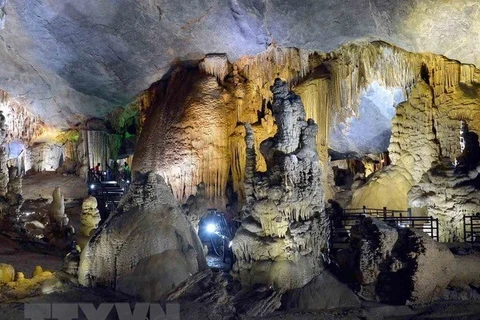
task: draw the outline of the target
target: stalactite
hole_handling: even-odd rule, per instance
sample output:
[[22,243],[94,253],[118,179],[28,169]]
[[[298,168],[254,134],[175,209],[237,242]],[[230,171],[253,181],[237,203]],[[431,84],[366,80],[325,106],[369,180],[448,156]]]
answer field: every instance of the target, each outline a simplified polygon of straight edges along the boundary
[[206,74],[215,76],[218,80],[222,83],[225,77],[228,73],[229,65],[228,60],[226,54],[209,54],[199,63],[199,67],[201,71],[205,72]]
[[311,71],[310,55],[314,52],[306,50],[293,48],[284,48],[271,45],[264,53],[250,57],[243,57],[234,63],[238,68],[239,72],[250,82],[254,84],[256,88],[262,96],[271,99],[272,95],[269,89],[270,85],[276,77],[281,77],[291,84],[295,83],[304,78]]
[[47,128],[41,120],[35,115],[30,112],[14,99],[9,96],[7,92],[0,90],[1,100],[0,105],[0,109],[5,117],[6,143],[13,141],[21,141],[29,145],[33,140],[42,134]]

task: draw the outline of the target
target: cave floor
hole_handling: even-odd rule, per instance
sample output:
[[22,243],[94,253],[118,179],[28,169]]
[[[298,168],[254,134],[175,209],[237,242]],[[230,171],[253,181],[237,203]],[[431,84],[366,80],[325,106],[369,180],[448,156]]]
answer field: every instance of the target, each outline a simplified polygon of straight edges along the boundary
[[48,172],[46,171],[25,175],[22,181],[22,190],[24,199],[37,199],[41,198],[46,199],[52,199],[52,193],[56,187],[60,187],[61,192],[64,196],[67,205],[70,201],[78,201],[88,196],[88,191],[87,184],[79,177],[75,175],[65,175],[54,172]]
[[[291,311],[279,311],[263,317],[249,318],[250,319],[270,319],[281,320],[300,319],[305,320],[330,319],[334,320],[347,319],[446,319],[480,319],[480,301],[438,301],[429,305],[406,306],[392,306],[375,303],[363,303],[362,308],[357,309],[341,310],[337,309],[320,311],[309,311],[305,310]],[[9,302],[0,302],[0,315],[0,320],[16,320],[24,319],[24,305],[28,303],[76,303],[125,302],[134,303],[134,299],[105,288],[87,288],[70,285],[64,285],[60,291],[47,294],[41,294]],[[0,262],[12,264],[17,270],[21,270],[25,272],[26,277],[29,277],[35,265],[42,265],[45,269],[53,271],[60,269],[62,260],[59,256],[36,253],[26,250],[17,243],[4,236],[0,236]],[[181,320],[201,320],[214,319],[206,306],[199,305],[198,303],[183,302],[180,304],[182,311]],[[219,258],[211,256],[209,258],[213,268],[222,272],[223,267]],[[119,319],[113,310],[107,319]],[[80,311],[78,319],[87,319]],[[2,290],[0,286],[0,301],[2,296]]]
[[[358,309],[337,309],[318,311],[299,310],[295,311],[278,311],[267,316],[251,318],[248,319],[304,320],[328,320],[367,319],[378,320],[382,319],[391,320],[409,319],[468,320],[480,319],[480,301],[439,301],[431,304],[410,307],[404,306],[392,306],[373,303],[368,303]],[[27,298],[9,303],[0,303],[0,320],[24,320],[24,304],[53,303],[94,303],[97,307],[100,302],[130,303],[131,307],[135,303],[131,298],[107,289],[97,288],[65,287],[64,291]],[[181,320],[204,320],[217,319],[210,314],[207,309],[195,303],[181,303]],[[106,319],[111,320],[119,318],[113,310]],[[78,320],[88,320],[80,310]]]

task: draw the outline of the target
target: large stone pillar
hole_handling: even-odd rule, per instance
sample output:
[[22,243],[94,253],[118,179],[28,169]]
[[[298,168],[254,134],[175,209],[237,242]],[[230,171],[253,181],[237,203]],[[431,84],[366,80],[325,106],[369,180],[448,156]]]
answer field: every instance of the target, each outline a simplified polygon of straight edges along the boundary
[[267,172],[255,172],[255,156],[253,130],[246,124],[246,139],[247,153],[245,178],[246,202],[243,222],[233,241],[233,248],[237,261],[234,267],[234,272],[245,286],[261,283],[284,289],[288,289],[302,287],[323,270],[322,252],[326,252],[329,234],[329,223],[324,210],[324,192],[322,182],[322,173],[316,147],[316,135],[319,127],[310,119],[306,121],[304,108],[299,96],[289,91],[286,83],[278,78],[271,88],[273,94],[273,112],[278,128],[277,134],[261,143],[260,149],[267,163]]

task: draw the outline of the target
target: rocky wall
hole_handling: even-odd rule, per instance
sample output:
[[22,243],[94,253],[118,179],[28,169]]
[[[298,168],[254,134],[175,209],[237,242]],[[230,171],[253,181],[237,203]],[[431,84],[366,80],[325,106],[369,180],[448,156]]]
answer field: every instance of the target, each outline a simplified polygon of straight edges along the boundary
[[51,143],[38,143],[30,147],[28,152],[30,157],[29,163],[33,172],[50,171],[54,171],[62,165],[63,159],[64,149],[62,145]]

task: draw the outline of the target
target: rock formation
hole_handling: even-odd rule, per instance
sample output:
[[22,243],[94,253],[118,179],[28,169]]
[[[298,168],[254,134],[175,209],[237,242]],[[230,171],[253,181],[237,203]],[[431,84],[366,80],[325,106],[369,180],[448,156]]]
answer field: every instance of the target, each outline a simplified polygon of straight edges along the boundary
[[81,223],[80,231],[77,237],[77,241],[82,249],[86,244],[97,228],[101,220],[101,217],[98,209],[97,208],[98,205],[96,197],[90,196],[83,200],[82,206]]
[[3,284],[14,281],[15,272],[14,267],[8,264],[0,263],[0,284]]
[[359,307],[361,303],[357,295],[346,285],[333,276],[329,270],[325,269],[322,273],[314,278],[307,284],[301,288],[288,290],[282,298],[282,309],[287,310],[322,310],[344,308],[352,308]]
[[464,226],[463,215],[469,216],[478,214],[480,211],[480,170],[472,170],[467,173],[460,172],[451,165],[439,164],[428,171],[417,184],[412,187],[408,194],[409,203],[412,208],[426,208],[429,215],[439,219],[440,237],[440,241],[449,242],[456,242],[464,240]]
[[[445,61],[436,68],[431,68],[429,60],[424,60],[410,93],[408,100],[402,103],[397,107],[396,114],[392,121],[392,133],[388,150],[391,161],[391,165],[375,173],[364,186],[354,192],[351,207],[358,208],[364,206],[377,208],[386,207],[393,209],[406,210],[409,205],[408,193],[415,184],[419,183],[423,175],[434,166],[446,159],[453,161],[461,154],[459,142],[459,121],[467,121],[469,129],[463,128],[463,141],[471,141],[480,129],[480,102],[477,88],[480,81],[475,70],[473,73],[466,71],[467,67],[456,65],[452,62]],[[474,144],[468,148],[478,148]]]
[[88,237],[92,235],[92,231],[96,229],[101,219],[99,212],[97,208],[98,205],[96,197],[90,196],[83,200],[82,207],[81,226],[80,230],[80,234]]
[[439,231],[440,240],[449,242],[464,241],[463,218],[464,215],[474,215],[480,212],[480,150],[478,136],[475,132],[469,131],[467,122],[462,120],[460,123],[460,155],[455,158],[455,167],[449,158],[444,158],[442,162],[435,165],[423,175],[419,182],[412,187],[408,194],[409,205],[414,208],[426,208],[429,215],[439,219],[440,233]]
[[185,215],[179,207],[169,188],[161,177],[152,172],[144,175],[139,174],[122,200],[117,212],[113,213],[97,232],[83,250],[79,267],[79,283],[89,286],[100,285],[107,286],[147,301],[155,301],[167,294],[171,289],[192,275],[206,267],[206,263],[201,244],[196,233]]
[[479,287],[478,278],[480,274],[480,255],[474,254],[463,256],[453,254],[445,245],[435,241],[427,234],[412,229],[394,227],[376,219],[366,218],[357,225],[351,228],[350,250],[344,251],[340,254],[339,263],[345,274],[354,275],[354,280],[358,285],[358,292],[366,300],[376,300],[393,304],[401,304],[408,303],[412,304],[427,303],[436,299],[449,287],[460,288],[470,290],[470,286]]
[[66,226],[68,225],[69,220],[65,212],[65,208],[64,197],[59,187],[56,187],[52,194],[52,201],[50,205],[49,212],[50,222],[52,225],[52,231],[54,230],[55,234],[62,230]]
[[195,195],[190,195],[185,203],[182,208],[195,229],[198,230],[199,223],[202,217],[207,214],[207,209],[209,208],[208,203],[208,199],[206,193],[205,187],[205,183],[202,182],[197,186]]
[[234,270],[244,285],[248,286],[259,283],[285,289],[302,287],[323,270],[322,252],[326,252],[329,233],[329,225],[324,212],[324,196],[322,184],[322,175],[315,140],[318,128],[312,119],[305,121],[305,112],[299,96],[289,91],[288,84],[277,78],[271,88],[274,96],[272,108],[278,127],[278,131],[275,136],[262,142],[260,148],[267,164],[267,172],[256,172],[254,141],[253,131],[250,125],[246,123],[246,153],[245,184],[246,204],[244,210],[245,218],[233,241],[233,250],[237,259]]
[[180,202],[185,203],[190,195],[197,193],[196,187],[203,182],[205,189],[205,195],[209,202],[210,207],[223,208],[226,203],[226,187],[229,176],[229,133],[233,131],[236,121],[232,96],[220,85],[215,77],[205,74],[194,68],[184,67],[176,67],[172,72],[170,78],[158,86],[150,98],[150,104],[156,104],[155,108],[150,110],[139,139],[144,143],[138,144],[131,168],[136,171],[145,172],[152,170],[161,175],[172,188],[174,195]]
[[250,319],[263,316],[272,312],[280,308],[282,304],[281,299],[285,290],[275,290],[261,286],[254,289],[239,290],[235,289],[231,282],[221,273],[214,273],[210,268],[194,275],[181,284],[168,295],[167,300],[180,303],[181,307],[181,319],[204,319],[221,320]]
[[[181,65],[173,67],[170,75],[143,93],[137,103],[142,118],[146,118],[141,138],[151,142],[138,147],[133,167],[143,172],[155,167],[171,186],[177,199],[184,203],[190,194],[195,194],[197,184],[205,181],[209,207],[224,207],[230,186],[242,206],[245,200],[244,180],[245,172],[245,130],[243,123],[251,123],[254,133],[257,171],[266,171],[266,164],[260,152],[260,143],[276,133],[276,124],[271,113],[272,95],[269,86],[277,76],[283,78],[302,99],[307,118],[312,118],[319,126],[316,143],[323,172],[327,172],[329,149],[346,156],[351,151],[360,157],[366,153],[385,151],[392,128],[391,119],[395,114],[397,103],[414,96],[408,105],[401,105],[393,123],[393,135],[396,142],[418,138],[426,143],[433,135],[440,143],[442,156],[456,155],[458,119],[467,118],[472,130],[476,132],[480,126],[476,99],[469,98],[480,78],[479,69],[433,54],[414,54],[383,42],[345,44],[337,50],[328,54],[296,48],[286,48],[272,45],[266,51],[254,56],[246,56],[234,61],[225,61],[225,56],[209,56],[196,67]],[[402,193],[401,210],[407,205],[406,193]],[[369,94],[372,90],[384,93],[388,98]],[[392,145],[392,154],[400,159],[400,151]],[[414,122],[410,128],[401,121]],[[327,187],[326,192],[329,198],[334,196]],[[419,169],[417,181],[425,171]],[[455,135],[451,135],[453,119]],[[367,95],[370,104],[363,104]],[[402,148],[410,143],[401,142]],[[329,176],[324,174],[324,184]],[[379,111],[382,120],[377,121]],[[424,157],[426,163],[431,156]],[[392,189],[389,194],[396,194]]]
[[0,220],[5,228],[10,229],[16,229],[21,226],[19,226],[18,220],[20,216],[20,210],[22,206],[24,201],[22,193],[22,176],[18,172],[18,168],[11,166],[8,169],[8,177],[7,192],[4,199],[3,197],[0,201]]

